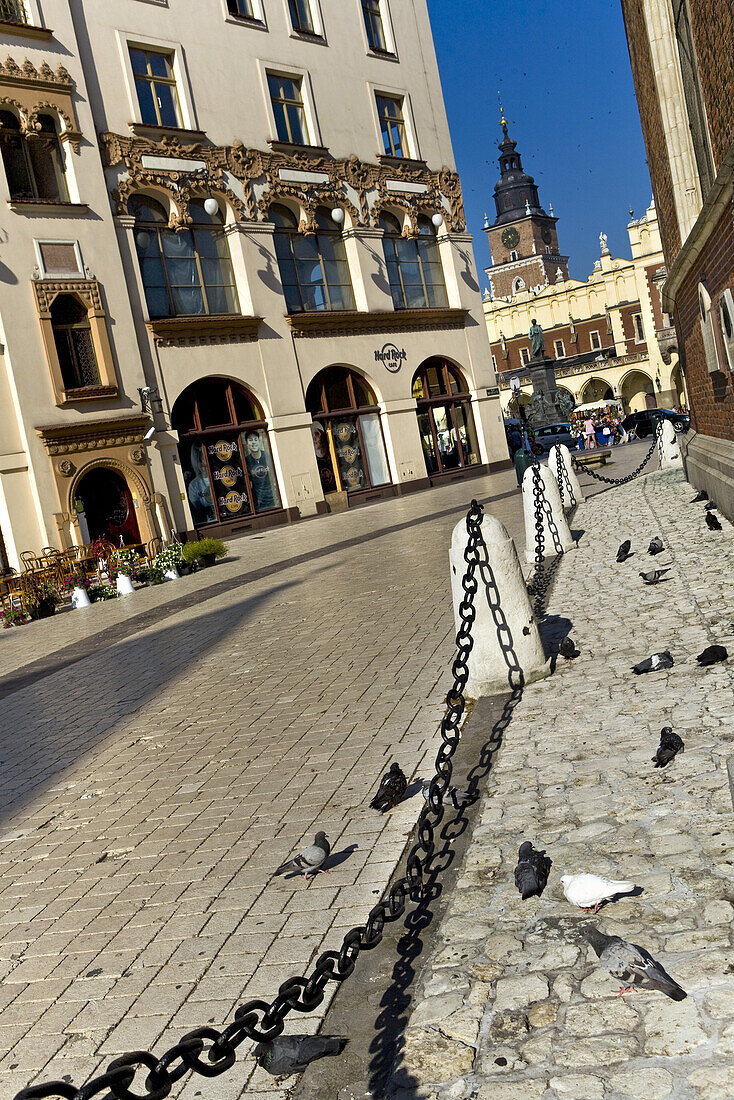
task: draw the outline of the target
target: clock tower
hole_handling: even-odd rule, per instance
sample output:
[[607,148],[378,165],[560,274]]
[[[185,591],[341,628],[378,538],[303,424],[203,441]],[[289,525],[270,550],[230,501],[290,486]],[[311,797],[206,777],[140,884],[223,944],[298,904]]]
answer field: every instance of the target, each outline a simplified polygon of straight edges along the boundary
[[485,224],[493,266],[487,270],[493,298],[510,298],[523,291],[538,290],[561,279],[568,280],[568,257],[560,255],[556,229],[556,218],[541,207],[537,187],[533,177],[523,171],[521,157],[516,150],[516,144],[508,135],[508,123],[502,110],[501,123],[504,137],[499,146],[500,153],[499,162],[501,175],[493,193],[497,216],[492,225],[486,217]]

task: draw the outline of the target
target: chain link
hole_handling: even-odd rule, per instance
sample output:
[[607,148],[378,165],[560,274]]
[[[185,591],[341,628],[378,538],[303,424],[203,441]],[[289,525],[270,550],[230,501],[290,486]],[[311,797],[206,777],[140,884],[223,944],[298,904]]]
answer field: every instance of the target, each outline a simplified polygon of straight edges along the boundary
[[[221,1031],[209,1026],[191,1031],[160,1057],[138,1050],[114,1059],[103,1074],[79,1088],[66,1080],[31,1086],[18,1092],[13,1100],[85,1100],[102,1095],[120,1100],[165,1100],[175,1083],[190,1071],[212,1078],[227,1071],[236,1061],[236,1050],[246,1039],[265,1043],[282,1033],[289,1012],[312,1013],[323,1001],[329,981],[342,982],[353,973],[360,951],[373,949],[382,941],[385,924],[398,920],[405,911],[407,899],[420,904],[433,855],[435,833],[444,816],[443,799],[452,779],[452,760],[460,740],[459,728],[465,709],[465,691],[469,673],[468,660],[473,647],[472,627],[476,616],[475,599],[478,589],[477,570],[484,577],[486,571],[479,555],[483,507],[473,500],[466,518],[468,539],[464,554],[467,569],[461,581],[464,595],[459,605],[460,626],[456,638],[457,651],[452,666],[453,684],[446,697],[446,711],[439,729],[442,737],[426,802],[418,818],[416,840],[408,856],[405,876],[397,880],[370,912],[365,925],[352,928],[344,936],[340,950],[325,951],[317,960],[309,978],[297,976],[284,981],[272,1002],[254,998],[237,1007],[233,1021]],[[130,1090],[138,1072],[143,1077],[136,1092]],[[515,657],[512,674],[523,677]]]
[[565,496],[569,500],[570,506],[573,510],[578,504],[573,487],[571,483],[569,472],[562,454],[560,444],[556,448],[556,476],[563,506]]
[[628,483],[638,476],[650,459],[657,446],[661,457],[662,453],[662,440],[661,421],[657,421],[652,443],[644,459],[631,473],[621,478],[609,478],[591,471],[585,464],[579,464],[577,459],[572,455],[572,461],[578,472],[582,471],[597,481],[612,485],[623,485]]
[[[532,470],[535,537],[535,569],[531,588],[534,599],[534,612],[537,619],[542,616],[557,562],[564,553],[559,531],[552,514],[552,510],[545,492],[540,465],[535,455]],[[551,563],[546,561],[545,552],[545,519],[554,545],[555,560]]]

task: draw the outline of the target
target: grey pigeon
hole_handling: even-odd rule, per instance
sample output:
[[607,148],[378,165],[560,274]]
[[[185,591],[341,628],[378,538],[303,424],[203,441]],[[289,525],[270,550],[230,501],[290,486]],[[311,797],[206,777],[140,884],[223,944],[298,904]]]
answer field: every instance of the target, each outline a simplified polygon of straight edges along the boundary
[[598,956],[601,966],[608,970],[611,975],[626,983],[620,993],[631,991],[637,986],[659,990],[675,1001],[681,1001],[687,997],[686,993],[662,968],[645,949],[616,936],[607,936],[595,928],[584,929],[582,934],[589,942]]
[[577,650],[574,642],[568,635],[559,642],[559,654],[567,660],[573,659],[577,654]]
[[[459,789],[453,786],[449,786],[446,791],[445,798],[450,801],[454,809],[458,809],[463,806],[475,802],[476,796],[470,792],[465,790]],[[422,787],[422,795],[427,802],[429,798],[430,786],[431,780],[425,780]]]
[[704,511],[716,510],[717,506],[715,502],[710,499],[705,505]]
[[685,747],[683,740],[673,731],[672,727],[665,727],[661,730],[660,743],[655,756],[651,759],[656,768],[664,768],[670,763],[678,752],[683,752]]
[[648,548],[648,554],[649,554],[654,556],[664,551],[664,545],[662,541],[659,537],[654,537],[651,541]]
[[370,803],[370,807],[384,813],[397,805],[402,799],[407,788],[407,779],[398,763],[394,762],[388,771],[383,776],[376,794]]
[[645,572],[641,571],[639,575],[643,580],[646,585],[656,585],[660,580],[664,574],[671,570],[668,567],[660,569],[656,569]]
[[349,1039],[344,1037],[323,1035],[281,1035],[268,1042],[260,1043],[254,1048],[253,1053],[258,1065],[274,1076],[289,1075],[304,1071],[311,1062],[323,1057],[341,1054]]
[[301,871],[307,880],[318,874],[331,851],[327,836],[322,830],[316,834],[313,844],[305,848],[294,857],[284,863],[274,871],[276,875],[292,871]]
[[630,540],[625,540],[620,546],[618,550],[616,559],[617,563],[622,563],[629,557],[631,549],[631,544]]
[[707,512],[705,516],[706,524],[710,530],[722,530],[722,526],[717,517],[711,512]]
[[707,493],[703,489],[698,492],[698,494],[692,499],[691,503],[697,503],[709,500]]
[[514,876],[516,886],[523,900],[535,895],[540,896],[547,885],[548,875],[552,864],[550,858],[546,856],[545,850],[536,850],[530,841],[526,841],[521,844],[518,854],[518,862],[515,869]]
[[632,671],[639,675],[645,673],[673,667],[674,661],[670,651],[663,651],[654,654],[632,667]]
[[703,667],[707,666],[727,660],[728,656],[728,651],[724,646],[718,645],[711,645],[703,650],[696,658],[699,665]]

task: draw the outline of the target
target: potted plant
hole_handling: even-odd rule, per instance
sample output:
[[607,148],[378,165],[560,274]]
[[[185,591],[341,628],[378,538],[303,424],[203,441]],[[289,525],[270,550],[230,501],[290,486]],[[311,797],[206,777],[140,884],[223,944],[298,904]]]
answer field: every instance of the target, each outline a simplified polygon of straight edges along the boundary
[[100,602],[104,602],[108,600],[117,598],[118,594],[116,587],[110,584],[101,584],[90,587],[88,594],[92,603]]
[[89,584],[89,577],[81,570],[77,570],[64,579],[64,587],[66,592],[71,594],[71,603],[72,609],[87,607],[91,605],[91,603],[88,592]]
[[6,629],[11,627],[25,624],[29,620],[26,612],[19,608],[10,607],[4,610],[0,611],[0,619],[2,627]]
[[41,619],[54,615],[59,601],[58,593],[53,586],[46,581],[31,581],[26,589],[26,607],[31,620]]
[[179,579],[184,569],[189,573],[190,567],[183,557],[183,549],[180,543],[174,543],[160,552],[156,557],[154,561],[154,565],[156,569],[160,570],[165,579]]
[[222,540],[214,538],[204,538],[197,541],[185,543],[183,547],[183,555],[186,561],[193,564],[195,562],[201,567],[206,568],[214,565],[217,558],[226,555],[227,548]]

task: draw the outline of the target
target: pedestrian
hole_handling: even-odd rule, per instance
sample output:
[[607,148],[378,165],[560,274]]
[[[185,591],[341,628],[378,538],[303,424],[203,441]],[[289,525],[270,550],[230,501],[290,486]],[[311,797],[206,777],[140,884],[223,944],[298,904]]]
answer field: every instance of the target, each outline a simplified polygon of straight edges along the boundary
[[593,421],[590,416],[584,421],[584,431],[586,442],[586,449],[591,449],[596,446],[595,435],[595,426]]

